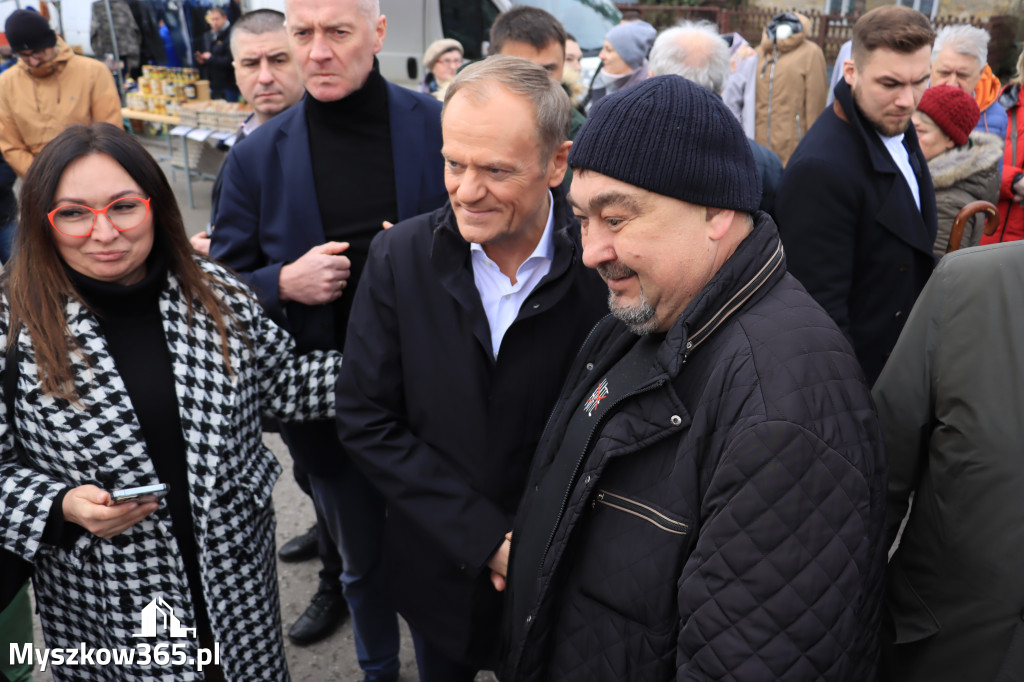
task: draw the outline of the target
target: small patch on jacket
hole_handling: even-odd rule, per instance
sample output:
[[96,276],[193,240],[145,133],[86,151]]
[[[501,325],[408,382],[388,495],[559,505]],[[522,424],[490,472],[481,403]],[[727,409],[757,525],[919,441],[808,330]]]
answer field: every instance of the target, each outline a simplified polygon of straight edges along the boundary
[[584,405],[584,409],[588,417],[592,417],[594,412],[599,407],[600,401],[609,396],[608,383],[607,378],[603,378],[599,383],[596,389],[586,401]]

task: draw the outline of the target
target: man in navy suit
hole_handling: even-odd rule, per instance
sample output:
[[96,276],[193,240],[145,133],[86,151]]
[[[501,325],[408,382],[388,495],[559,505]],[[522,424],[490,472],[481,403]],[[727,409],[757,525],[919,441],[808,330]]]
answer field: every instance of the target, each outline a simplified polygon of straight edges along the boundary
[[[446,198],[441,154],[440,102],[384,81],[375,57],[382,47],[387,24],[376,0],[287,0],[286,10],[289,44],[301,69],[307,94],[303,101],[259,128],[229,155],[210,255],[245,275],[272,316],[293,332],[301,350],[343,347],[350,307],[372,239],[384,221],[397,222],[444,205]],[[385,505],[377,492],[351,464],[330,421],[286,426],[284,435],[293,454],[308,469],[314,500],[341,550],[344,566],[342,582],[352,616],[358,658],[367,680],[397,680],[399,641],[396,616],[376,577]]]
[[835,85],[835,102],[814,123],[786,166],[775,202],[775,213],[787,255],[789,270],[836,322],[852,344],[870,384],[877,378],[935,264],[932,250],[937,228],[934,188],[910,118],[926,88],[930,74],[931,48],[935,35],[927,16],[903,6],[884,6],[867,13],[855,24],[851,59],[843,63],[844,78]]

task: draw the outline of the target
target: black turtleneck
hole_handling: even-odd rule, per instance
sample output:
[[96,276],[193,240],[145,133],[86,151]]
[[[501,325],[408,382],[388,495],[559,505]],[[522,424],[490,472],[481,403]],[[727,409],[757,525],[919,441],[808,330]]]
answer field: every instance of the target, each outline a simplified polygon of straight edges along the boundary
[[156,472],[157,480],[147,483],[167,483],[169,490],[166,498],[172,521],[172,530],[184,563],[199,629],[209,630],[209,622],[202,593],[187,474],[186,448],[182,430],[172,362],[159,309],[159,299],[167,281],[166,262],[157,245],[146,262],[148,271],[140,282],[127,286],[95,280],[68,268],[69,276],[81,297],[97,315],[101,330],[138,419],[148,452]]
[[337,101],[321,102],[307,95],[306,110],[310,149],[319,209],[326,239],[351,243],[346,255],[352,261],[351,274],[344,293],[334,304],[337,348],[342,348],[351,305],[368,253],[370,242],[381,229],[382,221],[397,222],[397,203],[386,82],[381,75],[375,58],[373,70],[362,88]]

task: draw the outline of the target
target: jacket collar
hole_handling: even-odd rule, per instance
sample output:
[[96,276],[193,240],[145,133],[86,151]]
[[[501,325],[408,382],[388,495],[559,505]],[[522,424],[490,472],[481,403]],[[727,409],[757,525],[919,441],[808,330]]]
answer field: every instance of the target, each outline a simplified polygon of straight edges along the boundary
[[[450,202],[439,210],[440,216],[434,228],[430,256],[434,271],[447,291],[467,312],[473,322],[474,334],[485,348],[491,348],[490,331],[473,275],[469,243],[461,236]],[[537,285],[536,292],[545,287],[548,282],[557,281],[568,287],[570,282],[563,276],[581,256],[582,252],[578,223],[568,204],[564,188],[560,185],[551,189],[553,199],[554,255],[549,272]],[[557,300],[562,296],[557,293],[552,299]]]
[[711,280],[698,294],[668,331],[664,342],[658,352],[658,362],[672,376],[677,375],[691,354],[749,302],[758,299],[786,273],[785,255],[777,227],[771,217],[762,211],[754,214],[754,228]]
[[1000,106],[1007,110],[1020,106],[1020,94],[1021,84],[1010,84],[1005,87],[1001,93],[997,101]]
[[[550,189],[553,200],[553,232],[554,255],[551,269],[547,278],[557,278],[582,254],[578,223],[566,199],[566,191],[563,184]],[[448,273],[468,266],[470,247],[459,231],[450,202],[444,206],[442,215],[434,229],[431,257],[442,277]]]
[[[841,78],[834,89],[835,99],[833,105],[833,110],[840,119],[854,128],[865,143],[875,171],[881,173],[895,174],[900,172],[881,139],[870,122],[866,120],[854,103],[850,86]],[[919,146],[914,125],[908,125],[904,135],[904,142],[910,153],[917,153]]]
[[[890,182],[889,191],[885,201],[877,209],[876,220],[896,236],[922,253],[931,254],[936,231],[936,213],[933,184],[930,174],[926,171],[919,176],[920,210],[911,203],[912,197],[910,189],[902,179],[902,173],[873,126],[863,116],[854,103],[850,86],[842,78],[835,87],[834,113],[860,137],[875,176],[886,179]],[[910,155],[916,158],[922,170],[927,168],[914,127],[909,124],[904,134],[903,143]]]

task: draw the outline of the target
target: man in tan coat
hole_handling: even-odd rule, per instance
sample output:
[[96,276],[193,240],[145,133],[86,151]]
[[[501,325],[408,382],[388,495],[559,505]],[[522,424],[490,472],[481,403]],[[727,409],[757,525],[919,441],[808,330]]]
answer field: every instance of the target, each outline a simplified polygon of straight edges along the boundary
[[24,176],[35,157],[46,144],[69,126],[104,121],[121,127],[120,99],[112,76],[104,64],[96,60],[75,54],[66,44],[59,40],[46,19],[36,12],[29,10],[17,10],[8,17],[5,27],[7,39],[20,62],[0,75],[0,153],[19,176]]
[[740,64],[730,77],[723,94],[724,101],[740,120],[747,136],[774,151],[785,166],[802,138],[824,109],[827,96],[828,81],[826,63],[821,48],[806,36],[810,21],[802,15],[786,12],[775,16],[765,30],[760,44],[753,55]]

